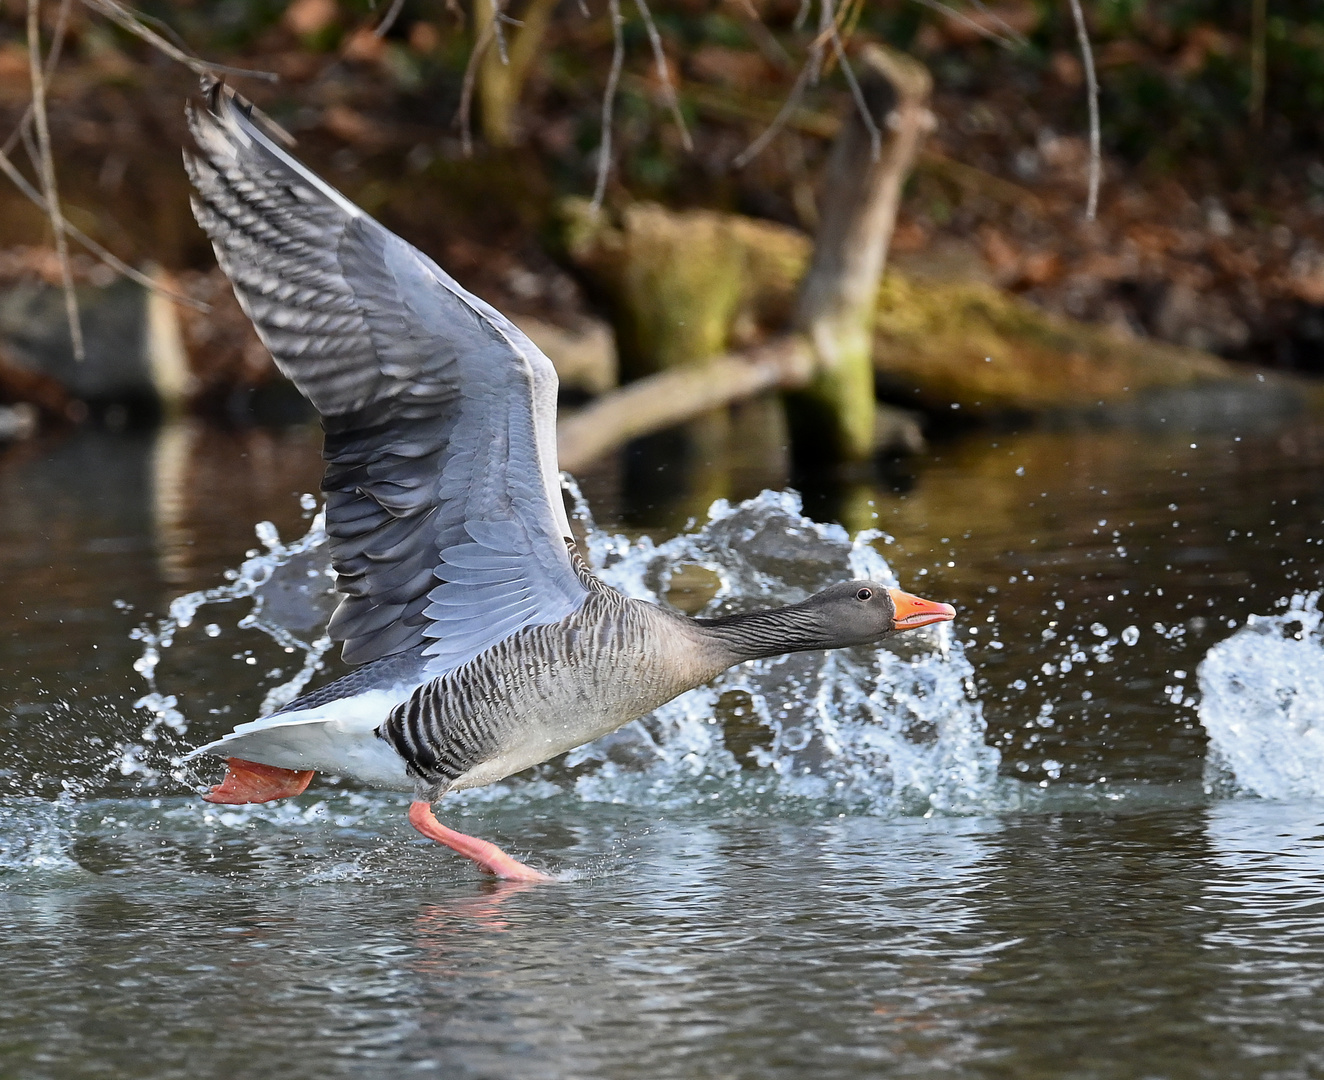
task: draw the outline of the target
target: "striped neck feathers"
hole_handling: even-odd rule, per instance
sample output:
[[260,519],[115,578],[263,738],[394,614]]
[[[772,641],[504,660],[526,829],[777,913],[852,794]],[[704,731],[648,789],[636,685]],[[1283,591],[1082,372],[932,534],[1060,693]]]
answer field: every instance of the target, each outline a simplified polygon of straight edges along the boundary
[[715,619],[694,619],[694,623],[733,657],[732,663],[802,651],[812,651],[836,647],[839,643],[828,630],[821,610],[807,602],[777,609],[733,615]]

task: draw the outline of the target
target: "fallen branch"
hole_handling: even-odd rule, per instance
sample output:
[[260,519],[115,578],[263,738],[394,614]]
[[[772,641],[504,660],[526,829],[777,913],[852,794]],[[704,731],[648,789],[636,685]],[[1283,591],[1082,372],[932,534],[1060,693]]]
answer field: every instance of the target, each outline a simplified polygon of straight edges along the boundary
[[754,396],[765,391],[806,385],[814,371],[814,359],[807,342],[795,337],[787,337],[755,350],[711,359],[704,364],[671,369],[636,381],[601,397],[579,411],[564,417],[558,425],[558,450],[561,467],[572,472],[636,438],[661,431],[702,414]]

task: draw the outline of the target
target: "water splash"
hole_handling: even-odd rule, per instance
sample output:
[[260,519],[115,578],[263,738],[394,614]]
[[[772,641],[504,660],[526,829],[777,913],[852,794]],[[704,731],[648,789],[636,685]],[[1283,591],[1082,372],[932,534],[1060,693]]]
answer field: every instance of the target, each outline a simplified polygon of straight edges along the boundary
[[0,874],[15,873],[80,871],[79,863],[71,856],[72,831],[71,827],[72,805],[69,799],[64,798],[48,801],[32,797],[17,797],[0,804]]
[[[767,796],[871,813],[928,811],[963,812],[988,808],[997,784],[998,752],[984,743],[984,720],[973,690],[973,670],[945,624],[906,634],[881,647],[797,654],[743,664],[605,739],[574,751],[566,760],[570,768],[594,761],[598,767],[575,779],[575,791],[588,800],[669,802]],[[869,530],[852,539],[839,525],[818,523],[804,517],[796,494],[768,491],[735,507],[718,500],[703,527],[657,545],[648,537],[633,542],[595,530],[581,495],[571,486],[577,518],[587,526],[589,562],[603,579],[628,595],[651,601],[664,601],[673,583],[697,570],[712,576],[713,596],[695,613],[707,617],[798,601],[833,582],[860,577],[895,586],[896,577],[872,542],[883,535]],[[748,744],[738,754],[731,744]]]
[[1210,739],[1206,769],[1206,788],[1213,794],[1247,793],[1274,799],[1324,796],[1324,614],[1319,607],[1321,592],[1310,592],[1281,602],[1288,610],[1272,616],[1251,616],[1244,627],[1209,650],[1197,671],[1202,698],[1198,715]]
[[[164,651],[173,646],[179,633],[192,626],[203,607],[252,599],[251,609],[237,622],[240,629],[258,629],[288,652],[302,652],[303,662],[293,677],[267,690],[259,711],[266,714],[293,700],[312,677],[331,643],[323,629],[334,607],[334,574],[328,562],[324,511],[315,514],[306,535],[286,545],[271,522],[259,522],[254,529],[263,549],[249,551],[240,568],[225,571],[226,584],[181,595],[171,602],[167,616],[133,630],[132,637],[143,642],[142,652],[132,667],[148,683],[148,691],[134,703],[150,717],[136,742],[121,743],[108,770],[139,778],[144,786],[153,786],[160,778],[159,755],[152,752],[166,730],[182,737],[189,727],[176,695],[161,692],[156,674]],[[221,637],[220,626],[212,622],[202,629],[207,638]],[[177,772],[181,761],[176,755],[168,763]],[[303,496],[303,505],[310,510],[309,496]]]
[[[984,721],[963,649],[944,624],[910,632],[882,647],[802,654],[748,663],[533,775],[464,796],[464,801],[541,798],[564,794],[588,801],[676,805],[707,801],[768,803],[788,800],[826,812],[965,812],[989,808],[997,783],[998,751],[984,744]],[[565,478],[590,565],[609,583],[634,598],[664,602],[694,589],[710,594],[691,612],[709,617],[799,601],[833,582],[862,577],[895,586],[896,577],[873,543],[883,535],[870,530],[852,538],[838,525],[817,523],[803,516],[797,494],[769,491],[738,505],[717,501],[703,526],[659,544],[647,537],[634,540],[598,530],[574,482]],[[144,750],[164,727],[181,734],[188,728],[176,698],[156,684],[159,655],[205,606],[253,597],[253,610],[240,622],[306,654],[300,674],[267,694],[264,712],[291,699],[310,677],[329,642],[307,633],[326,624],[330,570],[321,515],[305,537],[284,546],[270,525],[258,526],[265,551],[253,552],[225,586],[180,597],[157,625],[137,632],[145,647],[136,667],[151,689],[138,704],[153,714],[140,743],[123,749],[120,771],[148,770]]]

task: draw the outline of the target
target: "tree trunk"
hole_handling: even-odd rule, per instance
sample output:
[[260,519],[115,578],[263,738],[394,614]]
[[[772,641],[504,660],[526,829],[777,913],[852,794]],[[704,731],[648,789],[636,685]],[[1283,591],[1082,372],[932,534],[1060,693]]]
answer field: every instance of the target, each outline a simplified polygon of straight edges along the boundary
[[793,326],[812,342],[818,369],[808,386],[787,396],[796,456],[821,463],[861,460],[874,453],[875,413],[872,358],[874,322],[878,291],[904,184],[934,119],[927,107],[932,85],[928,72],[918,61],[872,46],[863,52],[864,68],[860,82],[866,106],[877,130],[878,139],[858,111],[844,124],[830,156],[820,201],[821,221],[809,268],[799,288]]
[[[506,41],[505,58],[496,40],[490,41],[479,63],[478,89],[483,135],[490,146],[504,148],[515,145],[520,139],[518,108],[522,90],[532,65],[543,43],[545,32],[558,0],[530,0],[522,13],[519,27],[506,23],[500,29]],[[475,31],[479,38],[488,33],[494,17],[493,4],[487,0],[475,0],[472,10]]]

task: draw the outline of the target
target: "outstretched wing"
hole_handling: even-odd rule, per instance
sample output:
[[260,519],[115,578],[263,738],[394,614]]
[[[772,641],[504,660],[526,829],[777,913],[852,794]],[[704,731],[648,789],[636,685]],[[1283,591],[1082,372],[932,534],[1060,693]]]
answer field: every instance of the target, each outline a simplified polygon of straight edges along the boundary
[[350,663],[371,661],[426,645],[429,674],[447,671],[525,626],[555,622],[580,607],[586,594],[566,549],[570,532],[559,488],[555,440],[556,374],[549,360],[503,315],[466,291],[422,253],[395,236],[273,143],[224,87],[215,87],[206,110],[190,109],[189,121],[200,152],[184,159],[197,193],[192,204],[243,307],[280,368],[318,409],[325,433],[327,527],[341,600],[328,626]]

